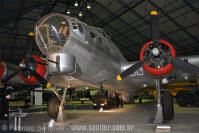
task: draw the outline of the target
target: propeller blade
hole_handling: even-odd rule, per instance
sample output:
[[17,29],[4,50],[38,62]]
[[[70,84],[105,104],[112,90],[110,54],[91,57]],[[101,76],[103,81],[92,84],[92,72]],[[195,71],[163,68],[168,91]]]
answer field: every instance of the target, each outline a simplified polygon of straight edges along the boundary
[[178,58],[170,57],[170,63],[176,67],[177,68],[185,72],[195,75],[199,75],[199,67],[196,66],[186,62],[185,61]]
[[18,70],[10,74],[0,82],[5,83],[7,82],[12,78],[17,75],[20,71],[21,70]]
[[25,63],[27,67],[30,60],[30,57],[32,53],[33,49],[33,37],[31,36],[28,37],[27,46],[28,44],[27,49],[26,58]]
[[117,76],[117,80],[121,80],[126,77],[127,77],[132,74],[140,68],[144,63],[143,61],[139,61],[139,62],[133,65],[126,70],[121,74]]
[[151,33],[153,42],[155,47],[157,48],[159,45],[160,32],[159,31],[158,18],[157,19],[158,13],[157,11],[152,11],[151,14]]
[[27,43],[28,47],[27,45],[27,51],[26,56],[29,56],[30,57],[32,53],[33,47],[33,37],[31,36],[29,36]]
[[50,86],[50,83],[43,78],[43,77],[33,70],[30,70],[30,73],[43,85],[47,88],[51,87]]
[[42,65],[48,65],[46,63],[38,61],[35,62]]

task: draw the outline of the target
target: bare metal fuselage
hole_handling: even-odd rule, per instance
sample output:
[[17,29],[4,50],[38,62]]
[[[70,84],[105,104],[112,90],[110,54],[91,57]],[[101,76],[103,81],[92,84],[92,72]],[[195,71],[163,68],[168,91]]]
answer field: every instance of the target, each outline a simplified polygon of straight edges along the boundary
[[[127,94],[131,91],[133,91],[138,88],[143,88],[144,84],[148,86],[153,86],[155,82],[153,81],[151,76],[141,68],[141,69],[126,79],[121,81],[116,81],[116,76],[136,62],[129,62],[125,59],[120,51],[106,33],[101,29],[89,26],[86,24],[74,18],[55,13],[44,17],[36,24],[35,33],[36,34],[35,38],[38,46],[42,53],[46,55],[48,59],[59,63],[59,65],[49,61],[47,61],[48,66],[47,67],[48,73],[53,75],[59,73],[63,75],[69,74],[76,78],[87,82],[96,84],[103,83],[104,89],[112,90],[120,93]],[[57,45],[49,43],[53,40],[49,37],[46,37],[48,41],[42,41],[41,33],[40,27],[44,27],[45,24],[49,28],[45,29],[51,34],[49,27],[53,27],[50,29],[54,29],[55,33],[59,33],[56,29],[56,24],[53,25],[50,21],[45,22],[56,16],[58,16],[63,20],[68,23],[69,28],[69,32],[67,38],[65,42],[61,47]],[[192,64],[199,65],[199,56],[194,56],[195,60],[192,59],[192,57],[188,57]],[[74,64],[74,71],[67,72],[67,65]],[[175,75],[180,75],[179,72],[181,71],[174,70]],[[68,59],[71,62],[67,62]],[[74,58],[70,57],[73,56]]]

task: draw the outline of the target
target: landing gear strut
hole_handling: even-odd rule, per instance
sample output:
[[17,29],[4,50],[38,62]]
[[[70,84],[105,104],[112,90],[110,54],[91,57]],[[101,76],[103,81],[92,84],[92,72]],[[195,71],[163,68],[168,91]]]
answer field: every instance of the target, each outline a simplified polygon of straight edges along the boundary
[[65,100],[67,90],[67,86],[66,88],[65,86],[64,91],[62,98],[61,98],[56,90],[57,89],[53,89],[53,91],[56,95],[58,97],[55,97],[51,98],[48,102],[47,111],[49,116],[55,120],[57,120],[59,122],[63,122],[64,118],[64,111],[63,113],[64,108]]
[[157,79],[156,82],[156,95],[157,99],[156,97],[157,101],[157,109],[156,116],[154,122],[155,124],[159,123],[163,123],[162,108],[160,94],[160,81],[161,83],[160,79]]
[[63,112],[65,101],[66,94],[67,90],[67,86],[66,88],[65,86],[64,91],[62,98],[61,103],[59,107],[59,111],[57,119],[58,122],[63,122],[64,118],[64,112]]
[[156,92],[157,96],[156,94],[157,98],[157,109],[156,116],[154,122],[156,124],[160,124],[164,122],[162,121],[166,121],[171,120],[174,118],[174,113],[173,102],[171,93],[167,91],[163,93],[165,94],[163,94],[161,98],[161,94],[160,89],[161,81],[162,80],[158,79],[156,81]]

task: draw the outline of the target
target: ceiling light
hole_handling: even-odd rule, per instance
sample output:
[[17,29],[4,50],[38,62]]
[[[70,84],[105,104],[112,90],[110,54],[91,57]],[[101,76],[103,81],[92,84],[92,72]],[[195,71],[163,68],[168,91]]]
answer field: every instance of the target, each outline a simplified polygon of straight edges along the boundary
[[80,12],[79,15],[81,18],[83,16],[82,12]]
[[70,13],[70,11],[68,9],[67,12],[68,16]]
[[87,6],[87,9],[91,9],[91,7],[89,3]]
[[74,4],[75,8],[76,7],[78,6],[78,2],[76,1]]

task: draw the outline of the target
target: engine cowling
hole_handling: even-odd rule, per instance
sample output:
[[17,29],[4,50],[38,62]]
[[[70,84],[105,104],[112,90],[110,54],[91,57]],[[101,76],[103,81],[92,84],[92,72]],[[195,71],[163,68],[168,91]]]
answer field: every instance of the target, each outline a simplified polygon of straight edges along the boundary
[[[167,64],[163,67],[159,68],[155,68],[151,67],[147,64],[144,64],[143,67],[146,71],[152,75],[158,76],[162,76],[167,74],[172,71],[173,67],[174,68],[172,64],[169,63]],[[172,57],[176,57],[176,53],[174,47],[169,43],[163,40],[159,40],[159,43],[166,46],[170,51],[170,53]],[[140,60],[143,61],[144,59],[144,54],[148,47],[153,44],[153,41],[149,41],[151,42],[146,43],[142,49],[140,53]]]
[[3,62],[0,62],[0,79],[3,79],[5,76],[5,67]]
[[[33,54],[30,58],[30,61],[28,62],[29,66],[33,70],[43,77],[44,78],[46,78],[47,74],[46,67],[44,64],[45,64],[45,60],[44,60],[38,56],[34,55]],[[25,71],[19,72],[19,74],[22,80],[26,81],[24,82],[33,83],[37,83],[39,82],[35,77],[30,74],[28,70],[23,70]],[[26,59],[22,59],[21,63],[24,63]],[[41,63],[38,63],[39,62]]]

